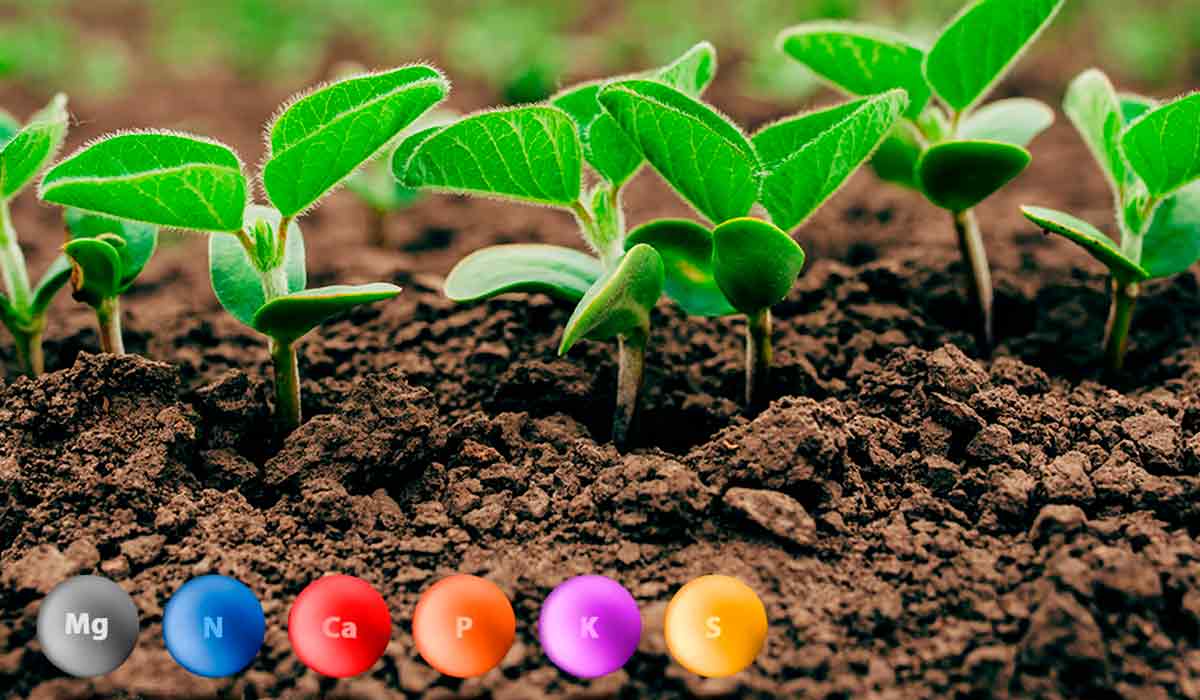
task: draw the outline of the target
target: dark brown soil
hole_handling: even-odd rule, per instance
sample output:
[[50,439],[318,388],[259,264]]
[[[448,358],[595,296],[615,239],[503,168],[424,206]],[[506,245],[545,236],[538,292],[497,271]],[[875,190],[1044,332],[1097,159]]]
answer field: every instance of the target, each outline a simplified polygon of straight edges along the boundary
[[[798,235],[813,262],[777,315],[776,401],[753,421],[741,415],[741,322],[690,320],[664,302],[656,313],[642,436],[626,456],[605,444],[615,369],[610,346],[593,342],[559,359],[554,347],[569,310],[536,295],[459,308],[439,296],[440,276],[469,249],[501,241],[579,242],[568,217],[546,210],[456,198],[431,198],[389,223],[387,250],[366,248],[366,213],[341,193],[305,221],[313,283],[395,280],[407,288],[400,299],[327,324],[305,342],[301,359],[308,423],[280,445],[270,437],[266,356],[262,340],[219,311],[208,288],[202,239],[170,238],[125,304],[128,346],[151,359],[98,357],[89,314],[63,296],[48,337],[49,376],[0,383],[0,696],[18,698],[147,697],[446,697],[1200,698],[1200,287],[1194,273],[1150,285],[1138,311],[1127,380],[1111,388],[1092,375],[1106,304],[1100,268],[1061,242],[1041,237],[1015,213],[1019,202],[1044,202],[1103,222],[1109,197],[1069,128],[1059,126],[1037,143],[1035,167],[981,210],[997,271],[999,348],[993,360],[978,359],[948,222],[910,195],[861,175]],[[557,671],[542,653],[534,633],[540,603],[557,583],[584,572],[617,577],[642,604],[646,629],[639,651],[623,671],[585,685]],[[328,571],[360,575],[384,593],[395,619],[394,643],[369,674],[339,683],[321,679],[291,655],[284,621],[293,598],[305,585]],[[444,679],[417,658],[408,623],[421,590],[452,572],[483,575],[503,587],[517,609],[518,642],[498,670],[467,683]],[[203,681],[174,664],[161,644],[161,607],[185,580],[207,572],[236,576],[259,593],[268,616],[267,642],[251,670],[233,680]],[[767,647],[752,668],[732,679],[704,681],[670,661],[660,630],[667,600],[688,579],[716,572],[738,576],[762,595],[771,623]],[[45,661],[34,638],[37,602],[59,580],[84,571],[109,575],[134,595],[144,624],[137,650],[120,670],[96,681],[65,678]],[[219,82],[191,91],[149,90],[139,109],[77,104],[73,143],[120,126],[185,127],[225,138],[255,162],[257,126],[283,97]],[[57,213],[23,197],[16,217],[38,271],[57,246]],[[629,192],[631,221],[686,211],[647,173]],[[732,96],[736,85],[718,84],[715,101],[752,126],[786,111]],[[185,118],[203,90],[224,90],[224,105],[248,121]],[[1019,82],[1032,94],[1058,101],[1032,62]],[[454,98],[463,110],[485,104],[469,86]]]

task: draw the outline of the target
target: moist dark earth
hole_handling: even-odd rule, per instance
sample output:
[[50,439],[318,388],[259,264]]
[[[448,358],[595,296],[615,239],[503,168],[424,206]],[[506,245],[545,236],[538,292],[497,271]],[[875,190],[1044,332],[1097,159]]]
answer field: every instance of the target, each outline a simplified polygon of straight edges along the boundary
[[[1035,166],[980,211],[996,268],[999,347],[987,358],[978,350],[948,221],[915,197],[862,173],[798,234],[811,264],[777,314],[774,402],[757,417],[741,414],[741,321],[688,319],[664,300],[655,314],[641,434],[625,455],[606,443],[615,370],[611,344],[591,343],[558,358],[555,345],[570,310],[542,296],[518,296],[458,307],[440,296],[441,278],[462,254],[491,242],[536,241],[580,245],[569,217],[545,209],[435,196],[388,221],[386,248],[368,247],[368,216],[343,192],[304,220],[312,283],[395,281],[405,294],[328,323],[304,341],[301,354],[306,424],[282,442],[271,431],[265,343],[219,310],[208,287],[203,239],[172,233],[125,302],[128,357],[99,356],[88,311],[61,295],[47,336],[48,376],[19,378],[7,338],[0,344],[9,376],[0,386],[0,695],[13,698],[160,697],[508,698],[1200,698],[1200,286],[1194,271],[1149,285],[1137,313],[1127,376],[1105,384],[1094,371],[1107,303],[1102,268],[1066,244],[1040,235],[1015,212],[1021,202],[1057,206],[1103,223],[1111,198],[1070,128],[1060,124],[1034,144]],[[623,582],[642,605],[645,628],[640,648],[624,670],[585,684],[555,669],[534,635],[540,603],[555,585],[577,574],[604,574]],[[237,577],[258,593],[269,619],[266,643],[250,670],[230,680],[202,680],[174,664],[161,643],[161,614],[168,597],[189,578],[211,572]],[[702,680],[670,661],[661,632],[666,603],[681,584],[709,572],[738,576],[762,596],[771,623],[767,645],[753,667],[730,679]],[[341,682],[320,678],[291,655],[285,627],[288,606],[306,584],[333,571],[363,577],[382,593],[393,612],[394,642],[368,674]],[[518,615],[518,640],[498,669],[469,682],[443,678],[418,659],[409,630],[421,590],[453,572],[485,576],[506,591]],[[133,595],[142,616],[142,634],[131,660],[106,678],[65,678],[41,656],[34,634],[38,602],[56,583],[80,572],[108,575]],[[224,138],[256,162],[257,130],[285,95],[217,78],[192,91],[151,83],[137,104],[76,103],[71,146],[118,126],[183,128]],[[15,212],[36,275],[63,239],[57,212],[24,196]],[[631,223],[688,211],[648,172],[627,194]],[[713,100],[750,128],[797,109],[738,97],[735,81],[714,85]],[[1057,103],[1060,83],[1034,57],[1003,95],[1030,94]],[[452,105],[465,111],[486,105],[484,90],[459,84]],[[228,109],[193,118],[202,96],[217,91]],[[27,115],[36,98],[6,87],[10,107]]]

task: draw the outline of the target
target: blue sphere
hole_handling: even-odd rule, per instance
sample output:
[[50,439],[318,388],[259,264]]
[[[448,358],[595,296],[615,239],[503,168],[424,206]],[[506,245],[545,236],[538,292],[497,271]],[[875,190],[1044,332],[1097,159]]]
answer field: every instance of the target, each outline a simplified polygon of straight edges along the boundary
[[190,580],[171,597],[165,608],[163,618],[163,634],[166,648],[175,661],[191,673],[206,677],[224,677],[238,673],[250,665],[261,647],[265,633],[265,620],[261,605],[252,591],[239,581],[225,576],[207,575]]

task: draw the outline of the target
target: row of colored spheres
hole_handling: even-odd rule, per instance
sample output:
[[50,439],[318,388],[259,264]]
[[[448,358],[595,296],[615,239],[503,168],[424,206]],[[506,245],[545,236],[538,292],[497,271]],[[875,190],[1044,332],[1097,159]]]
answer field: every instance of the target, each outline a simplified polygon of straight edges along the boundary
[[[638,603],[620,583],[602,575],[572,577],[555,588],[542,605],[536,630],[547,657],[561,670],[580,678],[596,678],[621,669],[637,649],[644,629]],[[515,641],[516,621],[512,605],[498,585],[472,575],[454,575],[436,582],[421,595],[412,620],[412,636],[420,656],[439,673],[460,678],[481,676],[500,664]],[[309,584],[294,601],[288,616],[288,637],[299,660],[319,674],[342,679],[368,671],[384,653],[392,636],[392,619],[383,597],[367,582],[349,575],[329,575]],[[267,627],[260,602],[248,586],[228,576],[208,575],[190,580],[171,597],[163,611],[162,631],[166,648],[175,661],[194,675],[225,678],[247,668],[260,651]],[[674,594],[664,620],[665,641],[673,658],[688,670],[707,678],[733,675],[751,664],[765,643],[768,621],[761,601],[749,587],[731,576],[709,575],[692,580]],[[56,586],[40,605],[37,637],[47,658],[63,672],[82,677],[105,675],[126,662],[140,634],[137,608],[129,594],[108,578],[87,575],[74,577]]]

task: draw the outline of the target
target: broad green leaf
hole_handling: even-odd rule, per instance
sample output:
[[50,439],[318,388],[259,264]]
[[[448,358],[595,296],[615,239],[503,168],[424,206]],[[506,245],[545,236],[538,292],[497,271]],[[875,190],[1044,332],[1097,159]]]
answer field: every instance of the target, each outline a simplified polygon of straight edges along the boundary
[[648,222],[636,228],[626,236],[625,245],[627,250],[641,244],[651,245],[659,254],[664,266],[664,290],[688,315],[706,317],[730,315],[736,311],[729,303],[713,277],[713,236],[709,229],[693,221],[680,219],[661,219]]
[[917,166],[918,179],[925,194],[935,205],[954,212],[960,212],[971,208],[986,199],[1011,181],[1027,167],[1031,160],[1031,154],[1022,147],[996,141],[948,141],[934,146],[925,151]]
[[17,195],[53,158],[61,145],[67,130],[68,115],[66,109],[66,97],[60,93],[44,108],[33,116],[29,122],[0,146],[0,200],[7,200]]
[[12,114],[5,110],[0,109],[0,148],[15,136],[17,132],[21,130],[21,124]]
[[1125,256],[1114,241],[1101,231],[1090,224],[1069,214],[1041,207],[1022,206],[1022,213],[1031,221],[1046,231],[1064,236],[1082,247],[1110,270],[1116,278],[1132,281],[1139,281],[1149,278],[1148,272],[1139,265]]
[[1188,270],[1200,257],[1200,182],[1185,187],[1158,207],[1143,241],[1141,265],[1154,278],[1170,276]]
[[1143,181],[1152,195],[1163,198],[1200,177],[1200,93],[1195,93],[1151,110],[1129,126],[1122,138],[1122,148],[1131,168]]
[[929,101],[931,94],[922,71],[924,51],[902,36],[871,26],[839,21],[822,21],[797,25],[779,34],[778,43],[783,51],[825,80],[844,91],[857,96],[873,95],[897,88],[907,91],[909,98],[906,115],[915,120]]
[[987,94],[1052,20],[1065,0],[974,0],[944,29],[925,59],[924,74],[934,92],[949,106],[960,113],[966,112]]
[[882,143],[870,162],[872,169],[881,180],[920,191],[920,186],[916,178],[916,166],[924,149],[918,138],[911,123],[901,120],[893,128],[890,134]]
[[717,56],[715,47],[709,42],[703,41],[692,47],[681,56],[662,68],[650,72],[646,77],[659,81],[694,98],[699,98],[712,81],[717,71]]
[[753,147],[739,129],[710,107],[668,86],[650,81],[632,80],[610,84],[601,90],[599,98],[601,103],[639,147],[649,162],[662,177],[702,214],[712,221],[722,221],[746,214],[758,197],[760,185],[759,165]]
[[68,207],[64,216],[68,231],[73,239],[95,238],[104,234],[114,234],[124,241],[124,245],[117,248],[121,262],[121,283],[118,293],[123,293],[134,281],[151,258],[157,245],[157,228],[151,225],[135,222],[115,219],[74,209]]
[[1118,95],[1122,117],[1125,124],[1130,124],[1145,114],[1149,112],[1158,106],[1157,100],[1149,97],[1127,92],[1123,92]]
[[1055,115],[1052,109],[1040,101],[1027,98],[1013,98],[998,101],[985,105],[972,113],[961,126],[958,137],[967,140],[999,141],[1025,147],[1054,123]]
[[1120,147],[1120,139],[1124,126],[1121,106],[1110,81],[1104,73],[1094,68],[1079,75],[1069,86],[1064,101],[1064,111],[1084,140],[1118,197],[1123,195],[1129,176]]
[[247,198],[247,185],[237,156],[226,146],[207,139],[167,132],[146,131],[117,134],[86,146],[52,168],[42,180],[39,196],[45,201],[120,218],[162,226],[203,231],[236,231],[241,227]]
[[119,296],[121,284],[121,261],[118,249],[105,240],[93,238],[80,238],[69,241],[63,248],[65,255],[70,259],[72,270],[70,278],[73,289],[73,298],[94,307],[99,306],[104,300]]
[[776,225],[784,229],[790,229],[801,224],[844,184],[849,177],[875,152],[901,116],[907,104],[907,97],[903,90],[893,90],[884,94],[851,102],[840,106],[781,121],[767,127],[754,136],[753,141],[767,173],[762,185],[761,200]]
[[728,300],[740,312],[751,315],[775,305],[784,299],[795,284],[805,262],[805,254],[801,247],[783,230],[765,221],[751,218],[740,218],[723,223],[713,231],[714,245],[713,268],[715,279]]
[[[232,235],[214,235],[209,239],[209,258],[210,280],[218,301],[225,310],[245,325],[254,328],[254,315],[265,303],[266,298],[260,274],[239,239]],[[284,264],[289,294],[302,291],[307,284],[303,234],[298,224],[293,219],[289,225]],[[276,231],[281,217],[276,210],[260,205],[252,205],[246,209],[245,228],[252,231],[259,220],[264,220]]]
[[475,252],[458,262],[447,277],[444,288],[447,297],[458,302],[476,301],[511,292],[542,293],[570,302],[578,302],[602,274],[601,261],[582,252],[564,247],[538,244],[512,244],[489,247]]
[[44,314],[55,296],[70,279],[71,271],[71,264],[65,255],[59,255],[51,263],[33,290],[33,297],[30,309],[30,315],[35,318]]
[[308,208],[339,183],[382,150],[406,127],[445,98],[449,91],[449,84],[439,71],[429,66],[413,65],[390,71],[344,79],[302,96],[285,108],[269,129],[269,156],[262,172],[262,183],[272,204],[285,216],[293,216]]
[[478,113],[445,127],[435,127],[410,137],[397,151],[393,161],[393,172],[405,185],[436,190],[501,196],[536,203],[569,207],[578,201],[582,186],[582,151],[573,120],[559,108],[546,106],[526,106]]
[[559,350],[562,355],[582,339],[604,340],[615,336],[636,334],[644,338],[649,334],[651,312],[662,292],[664,281],[664,269],[661,257],[651,246],[642,244],[633,247],[624,255],[616,269],[595,282],[577,306],[566,325]]
[[336,285],[301,291],[273,299],[258,310],[254,317],[254,328],[282,343],[292,343],[325,321],[354,307],[393,298],[402,292],[400,287],[386,283],[372,283],[361,285]]

